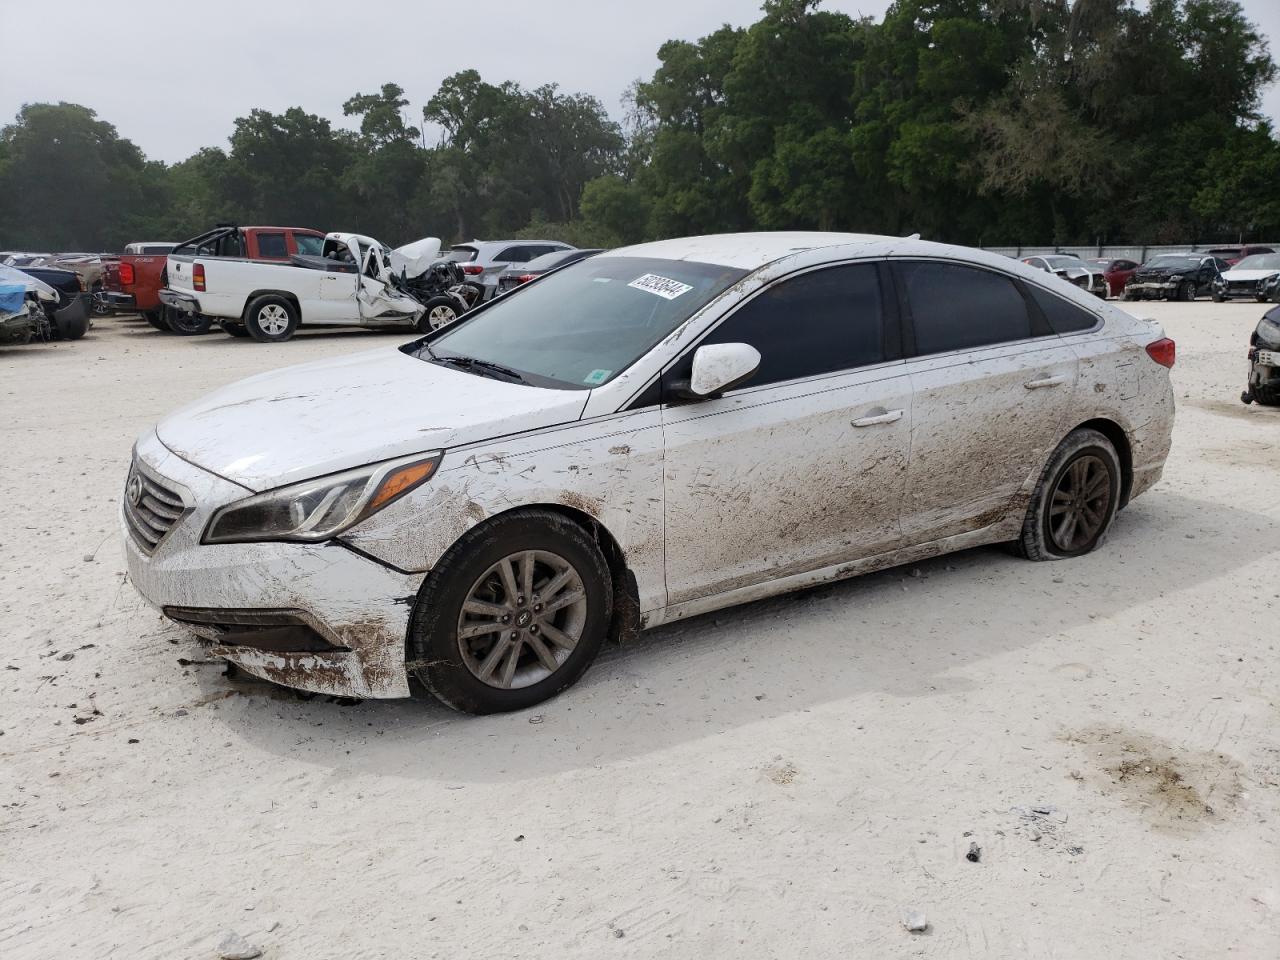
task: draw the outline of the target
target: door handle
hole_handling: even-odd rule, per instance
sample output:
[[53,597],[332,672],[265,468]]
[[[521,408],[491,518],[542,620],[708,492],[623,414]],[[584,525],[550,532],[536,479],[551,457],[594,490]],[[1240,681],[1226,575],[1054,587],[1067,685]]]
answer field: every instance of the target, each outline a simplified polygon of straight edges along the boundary
[[882,412],[872,414],[852,421],[852,426],[859,428],[892,423],[900,419],[903,415],[904,411],[900,409],[889,411],[885,411],[881,408]]
[[1064,376],[1059,375],[1036,380],[1028,381],[1023,384],[1025,388],[1031,390],[1060,386],[1067,380]]

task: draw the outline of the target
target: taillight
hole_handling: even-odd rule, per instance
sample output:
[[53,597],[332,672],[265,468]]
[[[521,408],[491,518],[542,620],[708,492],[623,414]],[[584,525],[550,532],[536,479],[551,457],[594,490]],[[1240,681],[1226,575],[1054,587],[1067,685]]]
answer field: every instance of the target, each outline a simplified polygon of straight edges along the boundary
[[468,275],[481,275],[484,271],[483,266],[475,265],[464,265],[462,268],[464,273]]
[[517,282],[521,284],[526,283],[536,278],[534,274],[525,274],[517,277]]
[[1170,368],[1174,367],[1176,350],[1174,340],[1167,338],[1162,338],[1146,345],[1146,351],[1151,358],[1160,365]]
[[130,263],[121,263],[118,268],[119,284],[126,286],[131,285],[135,283],[135,273],[134,266]]
[[196,263],[193,269],[193,286],[196,291],[202,292],[206,290],[206,281],[204,264]]

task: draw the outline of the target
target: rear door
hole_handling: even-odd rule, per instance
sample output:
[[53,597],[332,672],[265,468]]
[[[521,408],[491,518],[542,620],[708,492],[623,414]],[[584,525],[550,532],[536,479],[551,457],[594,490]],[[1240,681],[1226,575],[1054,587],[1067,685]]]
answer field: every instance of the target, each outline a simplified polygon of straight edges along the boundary
[[903,533],[907,543],[919,543],[987,527],[1024,508],[1026,496],[1062,435],[1077,381],[1078,361],[1073,351],[1054,334],[1019,282],[1003,273],[949,261],[905,260],[894,263],[905,316],[905,347],[913,397],[911,456],[902,511]]
[[718,325],[699,344],[747,342],[761,352],[762,364],[754,377],[717,399],[683,404],[669,393],[671,383],[687,377],[694,347],[664,374],[666,565],[669,602],[680,603],[890,550],[900,542],[898,516],[908,458],[911,415],[910,381],[901,362],[895,303],[882,292],[886,276],[875,263],[819,267],[778,281],[745,303]]

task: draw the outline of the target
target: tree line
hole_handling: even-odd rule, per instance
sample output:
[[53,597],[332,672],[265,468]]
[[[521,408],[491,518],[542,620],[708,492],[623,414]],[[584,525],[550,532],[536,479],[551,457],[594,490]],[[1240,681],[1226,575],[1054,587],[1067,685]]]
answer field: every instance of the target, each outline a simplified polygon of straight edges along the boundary
[[811,229],[906,233],[965,244],[1179,242],[1280,238],[1280,141],[1259,113],[1260,91],[1277,76],[1265,39],[1233,0],[1061,0],[898,0],[880,21],[821,10],[820,0],[766,0],[756,23],[661,45],[656,73],[631,86],[620,123],[591,95],[486,81],[473,69],[448,77],[423,108],[420,127],[405,119],[409,101],[396,83],[353,95],[342,108],[359,130],[344,130],[299,106],[277,113],[254,109],[236,121],[227,148],[209,147],[172,166],[152,160],[86,106],[28,103],[0,134],[0,249],[116,249],[133,239],[184,239],[219,221],[289,224],[367,233],[396,245],[429,234],[451,239],[548,236],[584,245],[613,245],[664,236],[756,229]]

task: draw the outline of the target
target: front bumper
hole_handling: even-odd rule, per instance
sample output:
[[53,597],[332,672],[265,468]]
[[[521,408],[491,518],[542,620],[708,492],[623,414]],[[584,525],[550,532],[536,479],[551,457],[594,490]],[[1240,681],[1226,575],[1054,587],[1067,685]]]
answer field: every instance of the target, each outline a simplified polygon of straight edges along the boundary
[[[314,692],[363,698],[392,698],[409,696],[404,650],[413,601],[425,574],[402,574],[338,544],[253,543],[201,545],[201,533],[217,508],[252,492],[192,465],[167,450],[153,432],[139,442],[134,455],[145,471],[181,496],[186,508],[149,555],[131,534],[122,507],[121,522],[130,579],[143,598],[183,628],[214,644],[212,652],[253,675],[286,686]],[[225,611],[227,622],[234,622],[248,611],[277,611],[287,610],[324,640],[327,649],[298,651],[258,648],[242,634],[231,633],[217,625],[218,611]],[[186,611],[200,610],[206,623],[193,623]]]
[[197,315],[201,312],[199,301],[195,297],[177,292],[168,288],[160,289],[158,296],[161,303],[191,315]]
[[1179,286],[1178,282],[1168,281],[1148,281],[1136,282],[1132,280],[1126,286],[1126,294],[1137,299],[1151,299],[1168,298],[1174,296]]

